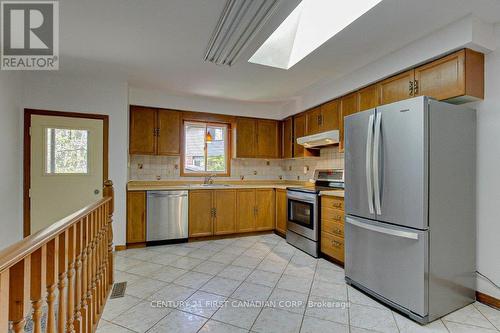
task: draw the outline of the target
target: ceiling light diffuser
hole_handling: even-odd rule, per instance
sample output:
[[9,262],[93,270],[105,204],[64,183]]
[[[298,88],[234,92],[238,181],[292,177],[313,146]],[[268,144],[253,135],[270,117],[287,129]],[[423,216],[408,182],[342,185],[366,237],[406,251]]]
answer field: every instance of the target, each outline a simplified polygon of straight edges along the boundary
[[383,0],[303,0],[263,44],[250,59],[249,62],[285,69],[289,69],[312,52],[382,1]]
[[274,12],[280,0],[227,0],[225,7],[215,29],[212,34],[210,41],[205,54],[204,60],[220,65],[224,65],[231,66]]

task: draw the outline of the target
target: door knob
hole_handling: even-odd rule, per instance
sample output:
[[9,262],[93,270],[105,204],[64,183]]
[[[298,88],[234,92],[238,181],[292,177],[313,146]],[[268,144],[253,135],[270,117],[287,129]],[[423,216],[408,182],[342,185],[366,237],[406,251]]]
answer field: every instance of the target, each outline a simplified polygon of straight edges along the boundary
[[95,189],[94,192],[95,195],[97,195],[101,192],[97,189]]

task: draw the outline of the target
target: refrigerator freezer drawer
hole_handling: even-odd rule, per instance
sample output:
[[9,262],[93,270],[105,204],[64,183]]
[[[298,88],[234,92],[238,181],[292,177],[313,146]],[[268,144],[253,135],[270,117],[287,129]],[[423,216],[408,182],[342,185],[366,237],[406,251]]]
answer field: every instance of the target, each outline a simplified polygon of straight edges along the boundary
[[367,289],[404,308],[411,312],[423,317],[428,314],[427,294],[428,290],[427,274],[428,270],[428,231],[419,231],[355,217],[347,215],[345,227],[345,267],[346,277]]

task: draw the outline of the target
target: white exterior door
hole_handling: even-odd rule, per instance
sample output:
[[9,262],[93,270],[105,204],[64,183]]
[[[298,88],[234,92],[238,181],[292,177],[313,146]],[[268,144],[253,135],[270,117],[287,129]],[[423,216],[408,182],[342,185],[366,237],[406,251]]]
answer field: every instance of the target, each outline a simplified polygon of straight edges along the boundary
[[85,206],[102,198],[103,176],[103,119],[95,119],[79,118],[39,115],[31,115],[31,130],[30,201],[30,233],[32,234],[77,211]]

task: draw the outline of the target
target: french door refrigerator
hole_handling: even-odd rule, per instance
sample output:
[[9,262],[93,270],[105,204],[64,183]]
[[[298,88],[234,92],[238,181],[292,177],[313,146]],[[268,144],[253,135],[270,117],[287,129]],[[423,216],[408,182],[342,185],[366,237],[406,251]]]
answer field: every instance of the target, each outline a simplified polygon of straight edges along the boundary
[[475,293],[475,142],[476,116],[474,110],[433,100],[427,97],[417,97],[345,117],[345,271],[347,283],[360,289],[420,323],[427,323],[474,301]]

